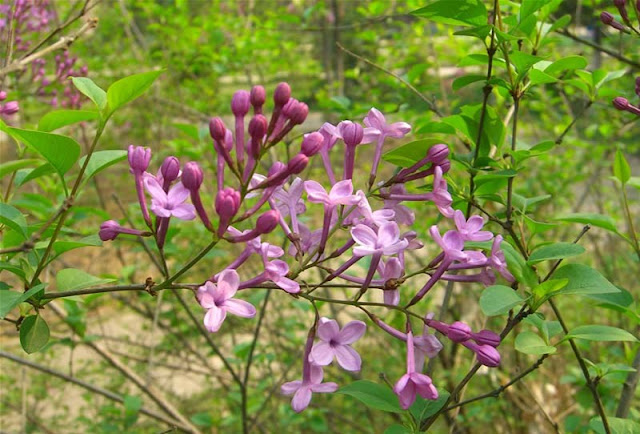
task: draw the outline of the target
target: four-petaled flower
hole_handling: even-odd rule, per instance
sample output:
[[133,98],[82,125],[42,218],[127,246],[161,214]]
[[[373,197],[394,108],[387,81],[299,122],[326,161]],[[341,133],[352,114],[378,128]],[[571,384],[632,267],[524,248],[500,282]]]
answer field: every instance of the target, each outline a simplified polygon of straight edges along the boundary
[[286,277],[287,273],[289,272],[289,268],[286,262],[279,260],[272,260],[272,261],[265,263],[265,276],[286,292],[291,293],[296,293],[300,292],[300,287],[297,282]]
[[401,407],[406,410],[413,404],[416,398],[417,393],[424,399],[435,400],[438,398],[438,392],[429,376],[423,374],[416,371],[415,366],[413,337],[411,330],[407,334],[407,372],[398,380],[393,389],[394,393],[398,396]]
[[190,195],[190,192],[180,182],[175,185],[166,193],[156,178],[148,175],[144,180],[145,187],[152,197],[152,201],[151,210],[159,217],[167,218],[172,216],[182,220],[191,220],[195,218],[196,214],[194,206],[185,202]]
[[480,216],[472,216],[465,220],[464,214],[460,210],[456,210],[454,214],[454,219],[458,232],[462,237],[464,241],[489,241],[494,235],[490,232],[481,230],[484,225],[484,219]]
[[359,355],[350,345],[362,337],[366,330],[366,324],[361,321],[352,321],[347,324],[340,330],[338,323],[334,320],[323,317],[318,324],[317,334],[321,341],[314,345],[310,353],[310,361],[317,365],[324,366],[330,364],[335,357],[339,365],[346,370],[351,371],[359,371],[361,367],[361,359]]
[[251,318],[255,316],[256,310],[254,306],[243,300],[232,299],[238,290],[239,280],[239,276],[235,270],[229,269],[220,273],[216,284],[208,281],[198,289],[197,298],[201,306],[207,310],[204,319],[204,324],[208,331],[213,332],[217,332],[220,328],[226,317],[227,312],[240,317]]
[[437,226],[433,225],[429,230],[431,236],[442,249],[446,258],[451,261],[456,260],[463,260],[467,257],[467,253],[463,252],[464,246],[464,241],[461,235],[456,231],[448,231],[441,237]]
[[376,232],[371,228],[363,224],[356,225],[351,231],[352,237],[358,245],[352,249],[356,256],[378,255],[392,255],[398,253],[406,248],[408,244],[407,239],[400,239],[400,232],[398,226],[395,222],[386,222],[381,225]]
[[323,369],[319,366],[311,364],[308,369],[310,372],[307,379],[293,381],[285,383],[281,386],[281,393],[287,396],[294,395],[291,403],[293,410],[299,413],[305,409],[309,404],[311,400],[313,392],[320,393],[331,393],[336,391],[338,387],[337,383],[331,382],[322,383],[323,375]]

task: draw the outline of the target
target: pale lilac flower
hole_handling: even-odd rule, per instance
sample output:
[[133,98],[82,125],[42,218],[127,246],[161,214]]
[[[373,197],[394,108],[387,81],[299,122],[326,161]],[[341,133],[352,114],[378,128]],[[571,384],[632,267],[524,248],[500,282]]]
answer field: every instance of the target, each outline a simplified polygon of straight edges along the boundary
[[407,332],[407,371],[394,386],[393,391],[398,396],[401,407],[406,410],[415,402],[417,393],[424,399],[435,400],[438,398],[438,392],[434,385],[430,377],[416,371],[415,365],[414,346],[412,331]]
[[239,280],[239,276],[235,270],[224,270],[220,275],[216,284],[208,281],[198,289],[197,297],[199,302],[203,308],[208,309],[204,319],[204,324],[207,330],[211,332],[217,332],[220,328],[226,317],[227,312],[244,318],[251,318],[255,316],[256,310],[254,306],[243,300],[232,299],[238,290]]
[[452,218],[454,213],[452,206],[451,208],[452,198],[447,188],[447,184],[443,177],[443,172],[441,166],[436,166],[434,169],[433,187],[431,200],[436,204],[442,215],[448,218]]
[[[319,246],[321,240],[322,234],[322,229],[319,229],[312,231],[304,225],[300,223],[298,230],[299,240],[298,242],[301,249],[302,253],[309,253]],[[288,252],[291,256],[296,256],[298,251],[296,245],[292,243],[289,247]]]
[[[401,224],[412,225],[415,220],[415,216],[414,212],[410,208],[406,206],[401,204],[401,200],[385,199],[384,202],[384,208],[387,209],[393,210],[395,214],[395,219],[397,223]],[[389,193],[394,194],[407,194],[406,187],[402,184],[394,184],[389,188]]]
[[272,195],[276,202],[277,207],[280,213],[283,217],[289,215],[291,216],[291,222],[294,233],[299,233],[299,225],[297,215],[305,212],[306,208],[305,204],[301,197],[304,190],[304,183],[302,179],[297,176],[291,183],[287,191],[282,188],[277,188]]
[[459,234],[461,235],[464,241],[488,241],[494,236],[490,231],[482,231],[485,221],[481,216],[472,216],[467,220],[466,220],[462,211],[456,210],[453,217]]
[[344,220],[344,224],[349,225],[355,225],[361,223],[371,226],[375,226],[377,227],[395,218],[395,212],[390,209],[382,209],[373,211],[365,194],[362,190],[358,190],[355,195],[358,199],[357,208],[349,209]]
[[393,255],[405,249],[408,245],[408,241],[404,239],[400,239],[400,234],[398,226],[395,222],[386,222],[380,226],[376,232],[371,228],[363,224],[356,225],[351,231],[352,238],[355,240],[358,246],[353,249],[354,254],[358,256],[375,255]]
[[152,198],[151,210],[159,217],[167,218],[172,216],[182,220],[191,220],[195,218],[196,214],[194,206],[185,202],[190,195],[189,190],[184,187],[181,182],[175,185],[166,193],[155,177],[146,177],[144,181],[145,186]]
[[289,270],[289,268],[286,262],[279,260],[273,260],[265,264],[265,277],[273,282],[282,289],[287,292],[293,294],[300,292],[300,287],[297,282],[286,277]]
[[400,122],[388,124],[383,114],[375,108],[371,108],[364,120],[364,124],[369,128],[368,134],[372,136],[376,136],[377,141],[369,181],[369,185],[373,185],[382,153],[382,149],[384,142],[387,137],[397,138],[401,138],[408,134],[411,130],[411,126],[405,122]]
[[332,166],[329,155],[329,152],[340,138],[337,127],[329,123],[324,123],[318,132],[324,137],[323,145],[320,150],[320,155],[326,172],[329,178],[331,185],[335,185],[336,181]]
[[366,330],[366,324],[361,321],[352,321],[347,324],[340,330],[338,323],[334,320],[323,317],[320,319],[317,330],[317,335],[321,341],[314,345],[310,353],[310,361],[316,365],[325,366],[331,363],[335,357],[339,365],[344,369],[350,371],[359,371],[361,368],[361,359],[359,355],[350,345],[362,337]]
[[443,237],[441,237],[437,226],[433,225],[429,230],[431,236],[442,249],[446,259],[451,261],[456,260],[463,260],[467,257],[467,253],[463,251],[464,247],[464,242],[462,236],[456,231],[447,231]]
[[501,235],[497,235],[494,239],[492,244],[491,255],[489,259],[489,265],[499,273],[508,281],[511,282],[515,281],[514,277],[509,271],[507,267],[507,263],[503,252],[500,247],[503,240],[503,238]]

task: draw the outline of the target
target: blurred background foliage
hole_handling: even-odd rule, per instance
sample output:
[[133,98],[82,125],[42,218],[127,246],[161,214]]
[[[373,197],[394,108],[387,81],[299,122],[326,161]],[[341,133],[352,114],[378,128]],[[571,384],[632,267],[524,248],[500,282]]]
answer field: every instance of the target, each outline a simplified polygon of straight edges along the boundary
[[[447,143],[458,156],[449,175],[460,199],[468,183],[464,134],[434,128],[442,119],[477,109],[482,100],[482,80],[462,87],[459,78],[486,73],[486,50],[478,39],[453,34],[458,28],[427,21],[408,13],[425,5],[425,0],[281,0],[115,0],[99,2],[87,15],[99,17],[98,27],[74,43],[69,50],[88,66],[88,76],[104,88],[120,77],[160,67],[166,69],[147,95],[116,114],[102,141],[101,149],[123,149],[130,144],[150,146],[156,168],[168,154],[214,166],[207,124],[209,117],[230,115],[229,101],[234,91],[262,83],[269,93],[280,80],[290,82],[295,97],[308,104],[312,112],[301,133],[317,129],[323,121],[361,120],[372,105],[392,118],[413,124],[412,138]],[[557,83],[537,85],[522,101],[516,148],[525,150],[551,140],[549,151],[523,162],[515,187],[516,206],[527,214],[517,220],[516,231],[526,239],[528,251],[548,241],[574,241],[582,226],[554,220],[565,213],[593,212],[609,216],[620,232],[627,232],[617,184],[611,179],[613,155],[619,147],[627,156],[637,178],[640,159],[638,118],[614,109],[610,101],[619,94],[631,100],[638,69],[558,32],[549,34],[537,47],[537,55],[551,62],[578,54],[589,62],[583,72],[567,71]],[[66,299],[67,323],[87,340],[99,340],[149,382],[175,396],[174,402],[203,430],[238,433],[240,396],[170,293],[155,299],[144,293],[86,296],[83,303]],[[94,357],[63,323],[52,325],[52,342],[46,351],[30,358],[124,395],[125,407],[45,375],[2,364],[2,426],[9,431],[46,432],[159,432],[163,425],[138,413],[142,396],[121,375],[105,375],[105,364]],[[350,397],[338,394],[314,396],[312,407],[296,415],[278,391],[279,384],[297,377],[304,332],[313,316],[308,303],[273,296],[269,301],[265,331],[256,348],[249,406],[256,432],[382,432],[398,419],[392,414],[372,411]],[[497,399],[482,400],[447,416],[432,427],[433,432],[588,432],[594,405],[571,351],[564,345],[541,368]],[[580,257],[626,293],[620,305],[598,306],[598,302],[568,297],[558,302],[572,325],[595,322],[639,332],[637,306],[639,263],[631,246],[616,234],[595,227],[581,241],[588,252]],[[69,225],[77,237],[95,234],[102,219],[123,217],[123,210],[140,224],[133,185],[122,162],[100,175],[82,197]],[[567,13],[572,18],[566,29],[579,37],[640,63],[637,39],[615,33],[601,24],[597,16],[612,5],[606,0],[552,1],[551,23]],[[137,283],[156,273],[138,245],[123,242],[65,257],[61,265]],[[612,415],[637,346],[579,341],[580,349],[593,364],[606,410]],[[342,385],[361,377],[376,381],[380,372],[393,382],[403,371],[404,347],[372,327],[359,348],[365,362],[363,373],[351,375],[332,367],[326,373]],[[481,372],[465,392],[468,397],[491,391],[536,360],[513,350],[513,336],[502,344],[503,368]],[[53,179],[45,176],[15,191],[14,205],[44,216],[64,197]],[[510,138],[511,97],[498,86],[489,101],[496,127],[491,129],[494,163],[501,159]],[[35,94],[27,76],[4,83],[21,105],[18,124],[33,128],[51,105]],[[252,325],[230,318],[224,330],[213,337],[238,368],[250,350]],[[205,243],[204,230],[196,222],[173,226],[166,252],[171,261],[182,262]],[[447,318],[499,330],[503,319],[485,317],[476,307],[479,291],[454,292]],[[435,361],[433,379],[444,390],[456,384],[472,364],[468,353],[445,344],[446,363]],[[189,278],[196,282],[231,261],[229,251],[214,250]],[[423,239],[438,216],[431,208],[418,203],[416,228]],[[600,68],[611,74],[597,91],[586,84],[588,72]],[[83,3],[60,1],[52,3],[61,22]],[[64,132],[88,146],[89,125],[71,126]],[[506,178],[484,183],[482,193],[489,196],[506,187]],[[3,347],[10,347],[16,332],[13,324],[2,324]],[[504,18],[517,15],[519,1],[500,1]],[[359,314],[327,305],[332,317],[347,318]],[[638,226],[638,189],[630,188],[629,197]],[[257,306],[265,302],[265,292],[256,291],[248,299]],[[3,142],[2,159],[14,157],[15,148]],[[368,172],[369,158],[360,150],[363,178]],[[487,210],[500,212],[499,201],[486,201]],[[435,312],[441,302],[439,291],[429,301]],[[631,418],[640,418],[637,399],[631,409]],[[498,63],[495,76],[505,78],[507,72]],[[400,327],[403,319],[392,315],[390,322]],[[519,330],[535,330],[534,324],[522,324]],[[518,44],[531,45],[523,36]]]

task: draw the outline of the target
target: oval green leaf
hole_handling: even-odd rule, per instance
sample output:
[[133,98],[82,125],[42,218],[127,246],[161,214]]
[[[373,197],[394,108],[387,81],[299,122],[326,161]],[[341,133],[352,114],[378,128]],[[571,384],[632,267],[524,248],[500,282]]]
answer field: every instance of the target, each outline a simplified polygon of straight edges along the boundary
[[480,297],[479,304],[484,314],[488,316],[494,316],[506,313],[514,307],[522,304],[525,300],[511,288],[503,285],[494,285],[485,289]]
[[78,159],[80,152],[80,146],[76,141],[69,137],[45,132],[29,130],[23,130],[15,128],[9,128],[9,133],[16,139],[21,141],[37,152],[50,163],[61,177],[69,170]]
[[616,327],[601,325],[585,325],[577,327],[572,330],[565,336],[565,340],[570,338],[587,340],[592,341],[623,341],[638,342],[637,338],[627,331]]
[[41,349],[48,343],[50,335],[49,327],[43,318],[39,315],[30,315],[23,320],[20,326],[20,342],[24,351],[30,354],[37,352]]
[[535,355],[551,354],[556,352],[556,348],[552,346],[547,345],[543,339],[538,335],[529,331],[525,331],[518,335],[515,340],[515,349],[518,351],[526,354]]
[[389,412],[399,413],[403,411],[399,405],[398,399],[394,393],[387,387],[367,380],[358,380],[339,389],[337,392],[343,394],[351,396],[359,400],[369,407],[378,410]]
[[565,242],[556,243],[545,245],[533,251],[527,262],[529,264],[533,264],[544,261],[551,260],[563,259],[565,258],[579,255],[585,252],[585,248],[577,244]]
[[121,79],[112,84],[107,91],[107,101],[109,113],[113,113],[117,109],[142,95],[153,83],[162,72],[161,70],[132,75]]
[[40,120],[38,124],[38,130],[46,132],[50,132],[65,126],[84,121],[96,120],[100,117],[99,113],[94,111],[80,110],[56,110],[46,113]]

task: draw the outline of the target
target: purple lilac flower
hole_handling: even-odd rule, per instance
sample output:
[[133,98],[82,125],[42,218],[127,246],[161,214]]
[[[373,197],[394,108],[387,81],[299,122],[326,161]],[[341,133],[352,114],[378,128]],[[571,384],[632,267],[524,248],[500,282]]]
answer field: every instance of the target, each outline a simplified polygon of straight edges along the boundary
[[461,235],[464,241],[487,241],[494,237],[490,231],[481,231],[485,222],[481,216],[472,216],[467,220],[466,220],[462,211],[456,210],[454,214],[454,221],[456,225],[458,233]]
[[359,354],[350,346],[363,336],[366,330],[366,324],[361,321],[352,321],[347,324],[341,329],[336,321],[324,317],[319,320],[317,331],[317,335],[321,341],[314,345],[310,353],[310,361],[315,364],[321,366],[325,366],[331,363],[335,357],[340,366],[347,371],[359,371],[361,368],[361,359]]
[[429,376],[423,374],[416,371],[415,364],[413,336],[411,330],[407,334],[407,372],[398,380],[393,389],[394,393],[398,396],[401,407],[406,410],[415,402],[417,393],[424,399],[434,400],[438,398],[438,392]]
[[144,181],[145,186],[152,198],[151,210],[159,217],[167,218],[172,216],[182,220],[193,220],[196,216],[196,212],[194,206],[185,202],[190,195],[189,190],[185,188],[181,182],[175,185],[166,193],[158,182],[154,177],[146,177]]
[[370,129],[369,134],[376,136],[376,146],[369,181],[370,187],[375,182],[378,166],[380,162],[384,142],[387,137],[397,138],[401,138],[408,134],[411,130],[411,126],[405,122],[399,122],[388,124],[383,114],[375,108],[371,108],[364,120],[364,124]]

